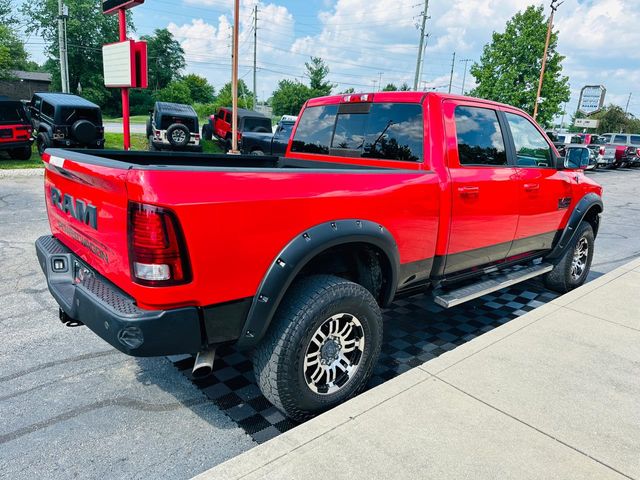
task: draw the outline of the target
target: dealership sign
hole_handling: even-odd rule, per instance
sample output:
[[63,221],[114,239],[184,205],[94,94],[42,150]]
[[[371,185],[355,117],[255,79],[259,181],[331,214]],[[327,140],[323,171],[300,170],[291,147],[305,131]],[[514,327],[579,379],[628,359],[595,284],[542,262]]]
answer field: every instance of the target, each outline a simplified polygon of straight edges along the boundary
[[583,113],[588,115],[596,112],[603,107],[606,93],[606,88],[601,85],[589,85],[582,88],[579,101],[578,110]]
[[599,124],[599,120],[589,119],[575,119],[574,125],[575,127],[584,128],[597,128]]
[[105,86],[113,88],[147,88],[147,44],[143,41],[137,42],[133,40],[126,40],[126,41],[103,46],[103,69]]
[[103,0],[103,13],[107,14],[116,13],[117,10],[122,9],[128,9],[144,3],[144,0]]

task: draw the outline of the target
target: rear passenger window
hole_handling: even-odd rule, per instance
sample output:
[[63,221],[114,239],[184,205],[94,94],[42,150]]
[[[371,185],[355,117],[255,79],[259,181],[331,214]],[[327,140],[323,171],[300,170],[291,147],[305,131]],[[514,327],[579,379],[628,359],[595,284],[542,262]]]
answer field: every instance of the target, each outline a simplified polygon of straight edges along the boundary
[[305,153],[328,154],[334,129],[338,105],[328,105],[326,106],[309,107],[305,109],[297,127],[294,139],[291,146],[291,151]]
[[526,118],[515,114],[505,113],[512,134],[516,151],[518,166],[541,167],[549,167],[553,166],[551,148],[540,131]]
[[616,135],[613,141],[614,143],[625,144],[627,143],[627,136],[625,135]]
[[485,165],[500,166],[507,165],[507,160],[503,135],[498,121],[497,114],[494,110],[484,108],[463,106],[457,106],[455,110],[455,117],[460,165]]
[[42,107],[42,114],[51,118],[53,118],[54,114],[54,110],[55,111],[53,106],[47,102],[43,102]]
[[631,135],[630,138],[630,144],[635,145],[633,146],[640,145],[640,135]]

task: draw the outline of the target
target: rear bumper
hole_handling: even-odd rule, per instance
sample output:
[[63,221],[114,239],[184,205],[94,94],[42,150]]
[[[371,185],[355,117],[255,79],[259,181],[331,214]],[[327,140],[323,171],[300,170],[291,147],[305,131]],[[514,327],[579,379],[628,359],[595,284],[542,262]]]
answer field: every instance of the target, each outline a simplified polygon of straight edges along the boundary
[[51,142],[52,147],[73,148],[79,148],[100,149],[104,148],[105,140],[104,138],[98,139],[90,144],[83,144],[75,140],[71,139],[53,139],[52,137]]
[[31,147],[32,143],[33,143],[33,139],[28,139],[30,140],[14,141],[9,142],[5,141],[0,141],[0,150],[9,150],[26,147]]
[[155,148],[159,150],[182,151],[198,152],[202,152],[203,148],[201,144],[195,145],[188,144],[187,146],[183,147],[175,147],[172,145],[170,143],[156,140],[153,140],[152,143]]
[[[76,274],[74,264],[79,260],[70,250],[52,236],[43,236],[36,241],[37,256],[46,278],[49,290],[64,312],[72,319],[83,323],[104,340],[122,352],[134,356],[157,356],[199,352],[207,342],[201,326],[200,313],[198,307],[188,307],[166,310],[143,310],[137,307],[134,300],[98,274],[92,272],[80,281],[75,281]],[[54,271],[53,260],[63,260],[66,266],[66,270]]]

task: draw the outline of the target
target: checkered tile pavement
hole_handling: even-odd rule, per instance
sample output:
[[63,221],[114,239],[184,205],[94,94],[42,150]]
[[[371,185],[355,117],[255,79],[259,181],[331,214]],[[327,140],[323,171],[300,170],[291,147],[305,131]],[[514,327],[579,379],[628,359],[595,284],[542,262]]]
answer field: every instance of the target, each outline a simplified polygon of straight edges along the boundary
[[[368,387],[374,387],[406,371],[438,356],[523,314],[556,298],[557,294],[546,290],[539,280],[533,280],[480,298],[447,310],[435,304],[430,295],[421,295],[396,301],[384,313],[385,329],[382,350]],[[224,412],[258,443],[262,443],[296,426],[296,422],[288,419],[267,401],[256,385],[249,356],[230,347],[217,350],[213,374],[205,379],[195,379],[190,375],[194,360],[191,356],[169,357],[176,367],[196,385],[214,404]]]

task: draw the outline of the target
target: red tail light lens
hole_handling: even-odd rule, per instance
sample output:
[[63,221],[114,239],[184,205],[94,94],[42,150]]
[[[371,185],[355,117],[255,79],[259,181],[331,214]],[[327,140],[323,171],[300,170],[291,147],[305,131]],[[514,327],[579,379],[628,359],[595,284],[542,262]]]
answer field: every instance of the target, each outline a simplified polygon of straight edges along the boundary
[[604,155],[605,153],[605,147],[603,146],[604,147],[600,147],[599,152],[600,155]]
[[177,219],[174,213],[167,209],[155,206],[130,202],[129,207],[129,225],[128,230],[129,252],[132,278],[139,284],[150,286],[164,286],[181,284],[191,282],[191,271],[183,235]]

